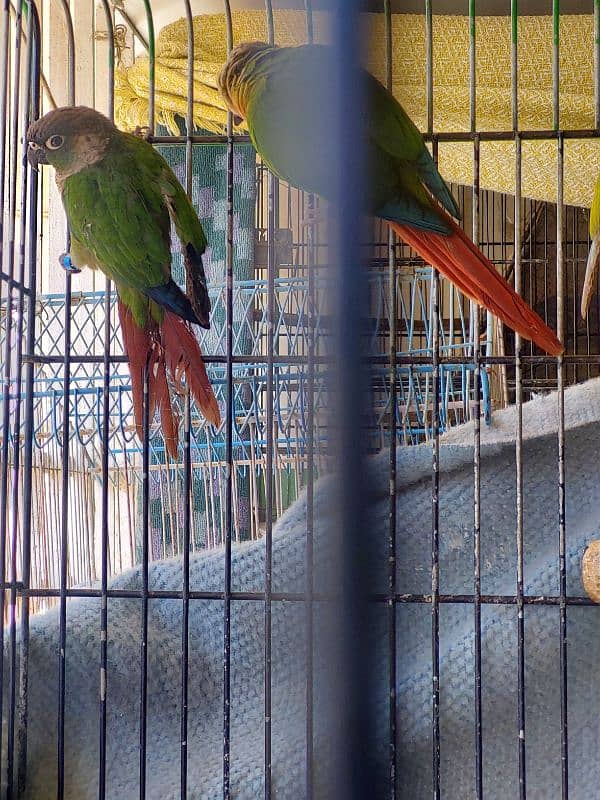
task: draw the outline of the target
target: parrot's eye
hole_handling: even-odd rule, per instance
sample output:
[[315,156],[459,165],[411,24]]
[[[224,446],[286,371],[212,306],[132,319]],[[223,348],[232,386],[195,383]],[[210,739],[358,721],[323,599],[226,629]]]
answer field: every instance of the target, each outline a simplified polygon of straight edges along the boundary
[[63,145],[64,141],[64,137],[60,135],[53,135],[46,140],[45,144],[49,149],[54,150],[59,149]]
[[32,150],[36,150],[40,148],[40,145],[39,145],[33,141],[30,141],[28,144],[29,146]]

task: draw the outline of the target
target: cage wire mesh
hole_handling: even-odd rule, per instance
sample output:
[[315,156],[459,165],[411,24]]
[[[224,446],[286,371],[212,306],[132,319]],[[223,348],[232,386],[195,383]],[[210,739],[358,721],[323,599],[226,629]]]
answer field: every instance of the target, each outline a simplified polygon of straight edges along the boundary
[[[3,670],[2,782],[7,797],[30,796],[32,766],[27,761],[29,680],[29,631],[39,613],[58,606],[60,658],[56,653],[58,723],[46,796],[89,797],[127,797],[107,781],[107,721],[112,713],[104,690],[100,694],[97,763],[85,765],[94,780],[73,788],[73,741],[64,744],[71,675],[66,671],[68,597],[100,597],[103,601],[92,635],[106,681],[110,604],[127,597],[141,601],[141,651],[148,645],[148,608],[154,600],[181,602],[181,675],[175,670],[170,701],[181,704],[180,780],[170,794],[147,762],[148,648],[140,661],[139,727],[130,729],[140,751],[139,797],[274,797],[272,752],[285,760],[285,735],[271,708],[271,628],[280,604],[300,599],[307,609],[303,706],[302,780],[286,797],[318,797],[313,734],[313,552],[315,480],[341,468],[332,450],[330,425],[333,317],[330,301],[331,229],[320,217],[321,201],[272,177],[244,135],[206,130],[196,125],[193,103],[205,85],[194,78],[195,58],[202,47],[203,20],[187,2],[169,18],[181,17],[185,28],[183,70],[189,96],[168,118],[156,113],[166,88],[156,84],[157,43],[152,3],[144,3],[143,25],[127,3],[67,3],[38,3],[3,4],[0,81],[2,233],[0,324],[3,381],[0,489],[3,589],[0,619],[6,653]],[[418,637],[428,636],[413,620],[424,611],[431,619],[430,702],[424,714],[430,722],[425,748],[432,748],[415,797],[442,797],[444,752],[451,753],[451,740],[440,732],[444,696],[443,617],[446,603],[472,606],[472,671],[459,677],[474,687],[471,797],[504,797],[498,785],[484,779],[485,731],[482,706],[482,620],[485,605],[516,606],[514,652],[504,653],[517,675],[518,700],[514,724],[514,797],[582,796],[568,771],[567,706],[567,605],[587,602],[567,594],[565,553],[564,389],[598,374],[600,297],[596,295],[588,321],[579,320],[578,306],[589,242],[587,210],[563,204],[564,141],[590,136],[590,130],[565,130],[559,124],[560,35],[554,36],[551,80],[554,128],[532,132],[520,127],[518,115],[518,37],[511,42],[512,126],[488,134],[477,126],[475,7],[470,3],[470,132],[435,131],[433,79],[433,12],[429,2],[424,13],[426,136],[435,157],[443,144],[471,142],[474,184],[452,186],[467,233],[565,343],[565,358],[549,359],[470,302],[375,220],[360,255],[368,307],[360,328],[368,376],[362,417],[365,453],[384,452],[392,488],[381,536],[387,536],[384,584],[376,603],[385,609],[386,668],[376,674],[386,693],[382,797],[406,797],[404,739],[400,687]],[[224,421],[215,431],[181,395],[176,400],[184,434],[178,462],[168,458],[158,421],[150,420],[146,448],[135,435],[129,374],[117,319],[114,291],[98,275],[62,276],[56,257],[68,247],[60,201],[48,175],[33,176],[22,156],[25,125],[54,104],[87,103],[114,114],[114,80],[145,63],[149,135],[192,198],[210,242],[205,261],[212,305],[212,327],[199,338]],[[482,594],[480,475],[481,432],[499,410],[558,388],[557,480],[558,592],[553,598],[533,597],[524,587],[522,426],[517,431],[514,471],[517,512],[513,590],[503,594]],[[538,789],[526,781],[525,606],[559,606],[556,629],[560,742],[558,783]],[[218,790],[192,787],[188,779],[188,645],[190,603],[216,605],[221,616],[223,679],[213,683],[224,710],[210,747],[219,754]],[[264,615],[246,622],[265,626],[264,665],[252,678],[264,688],[262,780],[256,785],[229,783],[237,741],[231,737],[232,675],[230,627],[239,607],[264,602]],[[445,491],[439,475],[440,436],[451,427],[473,421],[473,503],[464,513],[472,533],[473,572],[468,592],[440,594],[440,513]],[[398,569],[402,497],[396,495],[396,460],[401,449],[426,442],[433,450],[431,526],[424,526],[431,550],[427,592],[413,592],[401,582]],[[301,497],[305,536],[304,586],[272,590],[273,524]],[[523,197],[520,181],[523,143],[545,138],[557,146],[557,204]],[[479,188],[479,166],[491,141],[511,142],[516,179],[511,195]],[[288,40],[294,24],[298,41],[311,40],[315,23],[310,2],[289,22],[268,1],[258,15],[269,38]],[[190,557],[213,551],[225,554],[219,585],[189,587]],[[406,46],[394,32],[390,2],[374,10],[385,31],[384,81],[392,87],[395,49]],[[238,543],[265,540],[264,582],[243,582],[244,548],[231,558]],[[180,586],[149,585],[149,564],[173,556],[181,563]],[[109,579],[141,564],[141,587],[124,579],[109,587]],[[230,3],[224,3],[222,24],[231,48],[233,33]],[[182,255],[173,251],[173,274],[183,284]],[[598,124],[598,76],[595,70],[595,128]],[[589,55],[600,64],[598,36]],[[552,16],[559,32],[560,12],[555,2]],[[515,27],[519,17],[515,2],[510,10]]]

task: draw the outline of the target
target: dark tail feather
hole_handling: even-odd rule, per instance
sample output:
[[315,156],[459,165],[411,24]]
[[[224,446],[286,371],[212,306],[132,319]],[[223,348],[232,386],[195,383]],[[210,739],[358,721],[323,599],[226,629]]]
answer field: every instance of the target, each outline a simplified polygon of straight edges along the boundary
[[197,314],[189,299],[186,295],[171,278],[167,283],[157,286],[145,289],[143,292],[165,310],[173,312],[183,319],[206,328],[210,327],[208,316],[200,318]]
[[173,458],[177,459],[178,437],[178,420],[172,409],[166,374],[166,367],[163,348],[159,340],[159,330],[155,322],[151,321],[146,328],[141,328],[135,321],[129,309],[119,300],[118,307],[124,346],[129,363],[131,379],[136,432],[140,440],[143,440],[143,409],[144,377],[147,366],[149,371],[149,418],[151,422],[157,407],[160,411],[162,432],[169,455]]
[[167,368],[174,379],[176,386],[181,387],[182,379],[187,383],[193,396],[206,419],[216,427],[220,426],[220,410],[207,374],[206,369],[198,343],[188,325],[172,312],[166,312],[160,327],[160,334],[164,349],[164,354]]
[[189,298],[196,317],[200,320],[202,327],[209,328],[210,324],[209,316],[211,309],[211,304],[208,293],[205,274],[202,259],[202,254],[189,242],[183,250],[186,278],[186,293]]
[[438,210],[453,232],[449,236],[388,221],[394,231],[421,256],[436,268],[469,298],[488,309],[512,329],[525,338],[531,340],[551,355],[558,356],[564,351],[564,347],[554,333],[515,291],[449,215],[439,209]]

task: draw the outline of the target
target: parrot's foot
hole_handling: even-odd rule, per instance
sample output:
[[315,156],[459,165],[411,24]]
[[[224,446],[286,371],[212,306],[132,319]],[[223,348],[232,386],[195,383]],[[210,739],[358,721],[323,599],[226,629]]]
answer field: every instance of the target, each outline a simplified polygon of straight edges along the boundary
[[80,268],[75,266],[72,261],[70,253],[64,253],[59,256],[59,262],[62,268],[67,272],[73,274],[77,274],[81,272]]

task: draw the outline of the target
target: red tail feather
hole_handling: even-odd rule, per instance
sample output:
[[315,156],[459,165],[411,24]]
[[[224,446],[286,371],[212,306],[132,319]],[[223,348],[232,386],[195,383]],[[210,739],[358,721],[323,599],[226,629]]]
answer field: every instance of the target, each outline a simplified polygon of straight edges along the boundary
[[438,209],[452,229],[452,234],[448,236],[392,222],[388,223],[397,234],[429,263],[435,267],[469,298],[488,309],[524,338],[531,340],[551,355],[558,356],[564,351],[564,347],[553,332],[513,289],[450,216]]
[[160,327],[161,340],[163,344],[166,366],[175,381],[176,386],[180,387],[182,379],[187,383],[193,396],[206,419],[216,427],[220,426],[220,411],[211,385],[207,373],[198,343],[188,324],[173,313],[166,311]]
[[169,373],[176,386],[180,387],[182,375],[186,379],[195,398],[208,421],[217,426],[221,423],[218,406],[209,382],[199,346],[188,325],[171,312],[167,312],[160,327],[153,321],[149,321],[146,328],[139,328],[129,309],[119,300],[118,307],[125,350],[129,363],[131,377],[136,431],[139,438],[143,440],[143,404],[144,376],[147,364],[149,372],[149,413],[151,421],[157,408],[160,414],[162,431],[168,453],[172,458],[177,459],[179,421],[172,407],[167,375]]

